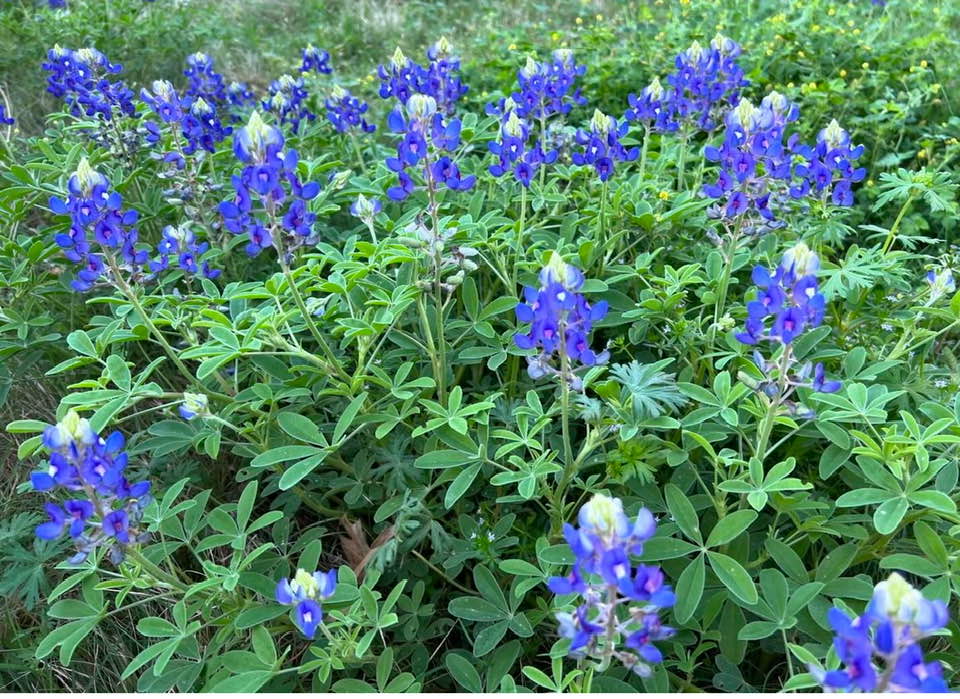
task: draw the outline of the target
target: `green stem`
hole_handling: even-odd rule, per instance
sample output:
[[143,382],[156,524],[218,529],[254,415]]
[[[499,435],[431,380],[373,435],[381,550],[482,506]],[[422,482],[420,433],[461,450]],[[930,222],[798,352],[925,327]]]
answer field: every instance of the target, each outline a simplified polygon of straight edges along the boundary
[[770,399],[766,414],[764,416],[759,429],[757,445],[754,454],[762,463],[765,459],[769,441],[778,412],[787,387],[787,371],[790,364],[792,352],[792,346],[788,344],[783,347],[778,368],[778,390],[776,399]]
[[133,560],[158,581],[162,582],[182,593],[186,592],[188,587],[175,577],[158,566],[148,559],[137,549],[129,546],[126,550],[127,557]]
[[351,129],[349,132],[351,141],[358,160],[359,165],[364,175],[368,176],[369,174],[358,139],[355,132]]
[[525,231],[525,226],[527,203],[527,188],[522,186],[521,195],[521,211],[517,233],[515,255],[514,260],[512,282],[510,291],[512,292],[516,289],[519,273],[519,267],[521,256],[521,252],[523,245],[523,239]]
[[292,296],[312,336],[320,347],[329,365],[328,369],[339,376],[343,380],[349,383],[350,377],[342,368],[331,348],[320,332],[307,308],[305,303],[282,252],[279,256],[279,262]]
[[739,241],[739,231],[734,231],[731,235],[728,249],[724,255],[724,265],[717,293],[717,299],[715,305],[713,322],[708,333],[708,353],[712,352],[719,323],[724,311],[732,274],[732,270]]
[[680,146],[681,149],[679,155],[677,163],[677,179],[678,191],[682,191],[683,188],[687,141],[689,136],[688,132],[684,129],[681,137]]
[[896,234],[905,215],[915,199],[917,195],[912,191],[901,208],[890,230],[889,231],[882,247],[882,253],[885,254],[889,251],[896,239]]
[[[192,385],[196,386],[203,392],[224,401],[232,402],[233,398],[227,394],[211,391],[201,383],[199,379],[190,371],[179,357],[174,349],[147,313],[136,294],[127,282],[112,255],[107,255],[108,263],[112,270],[114,279],[122,292],[137,312],[148,329],[180,372]],[[218,377],[223,385],[222,377]]]
[[641,152],[639,171],[639,179],[642,187],[645,181],[645,174],[651,130],[649,125],[644,125],[644,137]]

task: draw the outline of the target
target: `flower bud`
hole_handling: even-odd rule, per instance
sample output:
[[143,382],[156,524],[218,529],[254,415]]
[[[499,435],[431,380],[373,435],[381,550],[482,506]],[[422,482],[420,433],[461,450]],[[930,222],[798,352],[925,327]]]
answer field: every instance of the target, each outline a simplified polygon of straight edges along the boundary
[[418,121],[422,121],[431,118],[437,111],[437,107],[436,100],[430,96],[417,93],[411,96],[408,100],[406,105],[407,113],[410,119]]
[[781,263],[784,268],[791,271],[798,278],[804,277],[818,272],[820,265],[819,257],[814,251],[810,250],[806,244],[801,241],[785,252]]

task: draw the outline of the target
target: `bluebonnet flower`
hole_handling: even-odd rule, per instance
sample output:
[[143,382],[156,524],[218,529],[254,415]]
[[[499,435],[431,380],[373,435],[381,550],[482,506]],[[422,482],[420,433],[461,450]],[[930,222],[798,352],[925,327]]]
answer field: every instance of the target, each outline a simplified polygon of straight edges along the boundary
[[[241,173],[231,178],[236,197],[220,204],[219,211],[224,218],[227,230],[236,235],[247,234],[249,239],[246,249],[248,256],[255,257],[266,247],[275,247],[282,260],[288,260],[294,249],[315,240],[313,225],[316,215],[308,210],[307,203],[319,194],[319,185],[314,182],[302,183],[296,171],[300,156],[293,149],[283,152],[285,142],[281,130],[265,123],[257,112],[253,111],[247,125],[237,130],[234,136],[234,151],[237,158],[244,164]],[[264,211],[264,217],[254,211],[254,198],[258,199]]]
[[339,133],[346,133],[353,130],[359,130],[366,133],[371,133],[376,130],[376,126],[367,122],[364,116],[370,107],[367,103],[354,96],[347,90],[338,85],[334,87],[325,103],[327,111],[327,118]]
[[[67,259],[80,266],[72,285],[76,291],[86,291],[102,280],[121,270],[126,272],[131,279],[138,279],[148,258],[148,250],[138,248],[138,233],[135,226],[139,215],[135,210],[123,211],[121,194],[110,190],[110,184],[106,177],[94,170],[84,157],[68,181],[68,199],[52,196],[49,202],[50,209],[56,214],[70,216],[71,224],[68,232],[58,234],[54,237]],[[99,252],[92,251],[95,243]]]
[[319,49],[310,44],[301,51],[302,60],[302,64],[299,70],[303,73],[314,71],[321,74],[328,74],[332,72],[332,68],[329,63],[330,55],[327,51]]
[[243,82],[231,81],[226,88],[226,98],[231,121],[236,122],[241,121],[246,112],[256,106],[257,101],[253,92],[247,84]]
[[290,123],[293,134],[298,133],[302,121],[315,121],[316,115],[311,112],[306,102],[308,95],[302,78],[295,78],[289,75],[283,75],[268,86],[268,96],[262,103],[263,109],[274,114],[281,125]]
[[383,99],[394,98],[402,105],[406,105],[412,95],[420,92],[421,77],[424,69],[406,56],[398,46],[388,64],[378,66],[378,75],[381,82],[378,95]]
[[326,600],[334,594],[337,584],[337,570],[326,572],[317,571],[311,574],[299,568],[292,580],[284,578],[278,582],[275,594],[276,601],[281,604],[294,606],[293,615],[294,622],[306,638],[313,639],[317,629],[323,621],[323,613],[320,601]]
[[178,408],[179,414],[186,420],[192,420],[197,417],[209,417],[211,414],[209,410],[208,397],[204,394],[200,394],[184,392],[182,402]]
[[812,364],[808,362],[796,368],[797,361],[792,352],[792,343],[807,330],[821,325],[825,310],[825,298],[818,292],[817,272],[819,268],[819,257],[801,241],[785,253],[779,266],[774,271],[758,265],[753,269],[752,278],[757,288],[757,297],[747,304],[747,317],[744,330],[736,334],[737,340],[748,345],[769,342],[782,347],[777,360],[766,360],[758,351],[754,353],[754,361],[765,378],[753,388],[795,414],[810,415],[809,409],[788,400],[797,387],[806,387],[820,393],[834,393],[842,387],[840,382],[827,380],[822,363]]
[[15,123],[15,119],[7,114],[7,108],[5,104],[0,104],[0,125],[11,125]]
[[397,146],[397,155],[386,160],[387,167],[397,173],[398,184],[387,190],[387,196],[396,201],[401,201],[414,192],[416,185],[407,169],[422,166],[422,175],[425,185],[430,192],[435,192],[441,184],[454,191],[465,191],[473,187],[477,178],[473,175],[463,176],[458,166],[447,153],[451,153],[459,147],[461,122],[457,119],[446,120],[437,110],[437,104],[433,97],[416,93],[407,101],[404,110],[396,109],[387,118],[391,130],[403,136]]
[[926,275],[925,280],[929,286],[929,296],[925,305],[932,305],[940,298],[954,292],[956,287],[953,277],[952,271],[948,268],[943,268],[939,270],[930,270]]
[[605,182],[613,174],[616,162],[634,161],[639,156],[639,149],[635,147],[627,149],[620,143],[620,138],[626,134],[628,127],[626,120],[619,123],[616,118],[605,114],[596,109],[591,120],[589,132],[577,131],[576,142],[584,148],[582,152],[572,154],[573,164],[593,166],[600,180]]
[[855,167],[854,163],[864,152],[864,145],[853,146],[849,135],[834,118],[828,126],[819,132],[816,144],[812,146],[803,145],[796,147],[795,152],[806,161],[795,167],[795,174],[801,179],[791,190],[791,194],[796,198],[813,194],[825,202],[829,198],[832,203],[839,206],[851,206],[854,201],[851,185],[860,181],[866,176],[866,168]]
[[455,53],[451,44],[444,36],[427,49],[428,66],[420,74],[419,91],[435,98],[440,112],[448,116],[454,113],[456,104],[469,88],[463,84],[459,76],[461,60]]
[[627,121],[643,123],[645,127],[661,133],[667,133],[675,131],[680,127],[676,119],[673,102],[670,90],[664,88],[658,77],[654,78],[652,82],[642,90],[639,96],[633,93],[628,94],[628,101],[630,108],[625,112],[624,117]]
[[205,242],[198,242],[195,234],[187,225],[179,227],[169,226],[164,227],[160,241],[157,246],[158,258],[150,263],[150,268],[154,276],[168,269],[172,258],[178,268],[191,277],[199,275],[208,279],[214,279],[220,276],[222,270],[212,268],[208,261],[201,261],[202,256],[209,250],[209,244]]
[[518,116],[512,98],[507,98],[502,105],[503,111],[498,140],[488,142],[488,149],[498,157],[498,162],[489,167],[490,173],[498,177],[512,171],[515,178],[525,187],[529,185],[541,165],[553,163],[559,155],[555,149],[545,153],[541,142],[538,138],[532,145],[528,144],[531,132],[529,124]]
[[777,210],[789,197],[791,170],[791,155],[783,141],[784,127],[798,117],[798,108],[780,94],[773,91],[757,108],[748,99],[741,99],[736,108],[729,111],[725,119],[724,141],[720,147],[706,146],[704,153],[707,160],[719,163],[720,169],[717,182],[703,186],[705,196],[720,200],[710,212],[712,217],[738,223],[740,232],[757,235],[786,224],[777,217]]
[[[141,90],[141,98],[163,122],[173,127],[177,146],[176,152],[165,154],[164,161],[176,163],[179,170],[184,166],[184,155],[190,155],[198,150],[202,150],[213,153],[217,144],[232,132],[232,128],[222,124],[214,107],[201,96],[185,96],[182,100],[170,82],[166,81],[154,81],[151,92],[145,89]],[[158,128],[147,125],[147,142],[156,143],[160,141],[160,132]],[[180,149],[180,136],[185,139],[185,145]]]
[[367,227],[375,244],[377,243],[377,239],[375,231],[374,220],[376,216],[382,209],[382,203],[377,199],[369,199],[362,194],[359,194],[356,200],[351,204],[350,209],[351,214],[361,220]]
[[826,671],[812,665],[809,670],[827,690],[874,692],[878,693],[903,692],[942,693],[949,691],[939,662],[926,663],[918,642],[945,627],[948,620],[948,611],[945,603],[939,600],[928,600],[898,573],[893,573],[887,580],[877,584],[871,599],[862,615],[852,619],[836,606],[828,612],[828,621],[835,634],[833,646],[844,668]]
[[132,92],[123,81],[112,81],[108,77],[122,72],[122,66],[110,62],[104,54],[94,48],[68,49],[56,45],[47,52],[47,60],[41,66],[50,73],[47,78],[47,91],[64,100],[74,116],[94,116],[108,122],[118,115],[135,116],[136,112]]
[[539,62],[530,57],[517,74],[519,90],[511,94],[518,116],[525,119],[544,121],[552,117],[567,115],[575,105],[584,105],[587,101],[576,84],[577,79],[586,73],[586,66],[577,64],[572,52],[568,49],[556,49],[550,62]]
[[[579,529],[570,524],[563,525],[564,537],[576,560],[568,577],[551,577],[547,585],[557,595],[576,594],[582,599],[573,613],[562,612],[557,614],[560,635],[570,639],[570,654],[601,659],[605,663],[614,657],[640,676],[650,676],[651,665],[662,661],[662,654],[653,642],[671,637],[675,630],[662,624],[659,612],[674,605],[675,596],[659,566],[633,565],[629,557],[641,555],[644,544],[656,531],[656,521],[649,510],[642,508],[633,520],[626,516],[621,500],[596,493],[581,509],[578,516]],[[620,640],[629,651],[617,648]]]
[[223,76],[215,71],[213,59],[208,54],[197,52],[187,57],[187,67],[184,71],[184,75],[188,78],[188,86],[185,92],[186,96],[201,98],[215,108],[226,100],[226,92]]
[[48,468],[31,474],[31,483],[34,489],[52,495],[77,494],[59,503],[51,501],[44,506],[49,520],[37,526],[36,534],[40,539],[53,540],[68,532],[78,552],[69,560],[73,563],[80,563],[98,546],[109,546],[111,559],[115,562],[123,560],[125,546],[146,541],[149,535],[140,526],[143,509],[149,502],[150,483],[146,481],[130,484],[124,476],[128,461],[122,433],[114,432],[104,439],[94,432],[87,421],[71,409],[58,424],[47,427],[42,436],[42,444],[50,452]]
[[[529,332],[514,334],[514,342],[521,349],[540,348],[539,355],[528,357],[528,374],[535,379],[550,373],[559,376],[578,389],[581,381],[574,374],[568,362],[575,361],[587,366],[605,363],[609,356],[607,350],[597,353],[589,347],[589,335],[594,324],[604,318],[608,311],[608,303],[604,300],[592,305],[578,291],[585,280],[581,271],[563,261],[559,254],[553,252],[549,261],[539,274],[540,288],[524,287],[524,302],[518,303],[515,310],[518,321],[531,324]],[[555,369],[551,364],[554,353],[560,354],[560,370]]]
[[739,102],[741,88],[750,85],[737,61],[741,51],[740,46],[730,38],[717,34],[706,48],[695,40],[689,48],[676,56],[675,61],[676,71],[666,79],[672,89],[672,105],[678,120],[705,131],[713,131],[719,124],[722,113]]
[[379,90],[380,97],[385,99],[394,98],[402,105],[406,105],[412,95],[419,94],[432,97],[437,105],[437,111],[446,117],[454,114],[456,103],[469,90],[459,78],[460,58],[456,56],[451,45],[444,37],[427,49],[428,66],[424,67],[406,56],[398,46],[389,62],[378,67],[378,76],[381,82]]

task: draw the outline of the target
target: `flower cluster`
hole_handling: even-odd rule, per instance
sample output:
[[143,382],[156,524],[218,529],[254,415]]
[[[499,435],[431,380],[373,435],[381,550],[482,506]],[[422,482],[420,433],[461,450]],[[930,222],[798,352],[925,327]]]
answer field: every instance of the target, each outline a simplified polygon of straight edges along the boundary
[[929,295],[925,305],[933,305],[937,300],[946,295],[954,293],[956,287],[952,271],[948,268],[944,268],[937,270],[930,270],[926,275],[925,280],[929,287]]
[[[751,276],[758,289],[758,297],[746,305],[748,315],[744,332],[738,334],[737,339],[745,344],[754,345],[763,339],[787,345],[806,330],[820,326],[824,314],[825,299],[819,292],[816,274],[819,269],[819,256],[801,242],[785,253],[780,265],[772,271],[762,266],[755,267]],[[767,328],[767,319],[773,316],[772,327]]]
[[642,90],[639,96],[633,93],[628,94],[628,101],[630,108],[625,112],[624,117],[628,121],[642,123],[648,128],[661,133],[667,133],[675,131],[679,128],[679,122],[675,119],[676,115],[672,107],[672,97],[669,91],[665,89],[657,77],[652,82]]
[[[582,656],[606,659],[615,658],[640,676],[650,676],[652,664],[661,662],[662,654],[653,642],[672,636],[675,630],[662,624],[659,612],[675,604],[675,596],[671,587],[665,583],[664,573],[658,566],[632,565],[630,556],[641,555],[644,543],[655,534],[656,522],[650,511],[643,507],[632,521],[625,515],[621,500],[597,493],[581,509],[578,516],[579,529],[570,524],[564,524],[564,536],[576,559],[569,577],[552,577],[547,584],[556,595],[577,594],[582,600],[573,613],[558,612],[559,633],[570,640],[570,653]],[[617,647],[621,639],[627,651]]]
[[553,52],[552,60],[548,62],[538,62],[529,56],[525,66],[518,71],[517,76],[519,90],[511,95],[519,116],[523,118],[542,121],[554,116],[568,114],[575,105],[584,105],[587,101],[576,86],[576,80],[586,72],[586,66],[577,64],[570,49],[558,49]]
[[370,105],[354,96],[347,90],[337,85],[333,89],[325,103],[327,118],[339,133],[345,133],[358,129],[366,133],[371,133],[376,130],[376,126],[367,122],[365,116]]
[[[529,332],[515,334],[514,342],[521,349],[539,348],[541,354],[528,358],[528,374],[535,379],[550,373],[560,376],[576,389],[582,384],[569,365],[569,361],[578,361],[586,366],[605,363],[610,354],[605,350],[597,354],[589,347],[589,335],[594,324],[604,318],[608,311],[608,303],[604,300],[592,305],[578,291],[585,280],[581,271],[563,261],[559,254],[553,252],[549,261],[539,274],[540,288],[524,287],[524,302],[518,303],[515,310],[518,321],[531,324]],[[555,352],[559,353],[561,358],[559,371],[550,364]]]
[[192,420],[198,417],[202,418],[211,416],[209,408],[208,397],[204,394],[200,394],[184,392],[182,401],[178,407],[178,411],[181,417],[186,420]]
[[849,135],[834,118],[827,127],[819,132],[816,144],[812,147],[803,144],[794,151],[806,160],[795,168],[795,174],[801,179],[790,192],[795,197],[814,195],[824,201],[828,198],[837,206],[851,206],[854,201],[851,185],[864,179],[867,169],[854,166],[854,161],[860,158],[864,151],[864,145],[853,146]]
[[809,668],[827,690],[856,691],[881,693],[900,692],[942,693],[949,692],[940,662],[926,662],[919,641],[945,627],[948,620],[947,605],[939,600],[927,600],[898,573],[893,573],[886,581],[878,583],[864,613],[853,619],[836,606],[829,611],[828,620],[835,634],[834,648],[844,668],[825,672],[815,667]]
[[398,108],[389,114],[388,123],[391,129],[402,137],[397,146],[397,155],[386,160],[387,167],[397,173],[398,184],[388,189],[387,196],[396,201],[403,201],[417,188],[407,169],[423,164],[423,180],[428,190],[434,193],[440,184],[454,191],[466,191],[473,187],[477,178],[473,175],[462,176],[459,167],[447,153],[451,153],[457,149],[460,143],[461,122],[457,119],[446,120],[438,111],[436,100],[430,96],[417,93],[410,97],[403,110]]
[[439,111],[447,116],[453,114],[457,102],[469,89],[459,78],[461,60],[459,56],[455,54],[451,43],[444,37],[437,41],[427,49],[428,64],[421,76],[420,92],[432,96],[436,99]]
[[583,147],[583,151],[572,155],[573,164],[593,166],[600,180],[605,182],[614,172],[615,162],[633,161],[639,156],[639,149],[635,147],[627,149],[620,143],[620,138],[625,135],[629,127],[626,121],[618,122],[616,118],[605,114],[596,109],[591,120],[589,132],[577,131],[576,142]]
[[786,224],[775,215],[792,196],[798,196],[790,187],[792,160],[788,145],[783,142],[784,128],[799,117],[798,107],[778,93],[772,92],[764,98],[759,107],[755,106],[747,99],[741,99],[736,108],[726,113],[724,139],[721,147],[707,146],[704,151],[706,159],[719,164],[719,174],[715,183],[704,185],[704,195],[718,200],[718,204],[709,212],[712,217],[739,221],[741,232],[758,235]]
[[[314,241],[313,225],[316,215],[308,210],[307,203],[319,194],[320,186],[315,182],[302,183],[296,172],[299,159],[296,150],[283,151],[285,140],[279,128],[265,124],[258,112],[253,111],[247,125],[237,130],[234,139],[234,153],[244,166],[240,174],[233,176],[232,183],[236,194],[234,199],[222,202],[218,208],[225,220],[226,228],[233,234],[247,234],[250,238],[245,250],[249,256],[255,257],[265,248],[274,246],[285,259],[298,247]],[[253,197],[258,198],[267,216],[263,220],[253,212]]]
[[144,507],[150,502],[150,484],[147,480],[130,485],[124,475],[128,461],[122,433],[114,432],[104,439],[94,432],[88,422],[71,410],[58,424],[47,427],[42,436],[42,443],[50,452],[48,469],[32,473],[31,482],[34,490],[56,494],[65,491],[77,495],[77,499],[67,499],[59,503],[49,502],[45,506],[49,520],[36,528],[38,538],[49,540],[57,539],[67,531],[76,546],[77,554],[70,559],[71,564],[81,563],[98,545],[110,546],[110,557],[116,563],[123,559],[125,546],[146,541],[149,535],[139,525]]
[[454,112],[456,103],[468,89],[459,78],[460,58],[454,54],[451,44],[443,37],[428,49],[427,54],[429,61],[427,68],[406,57],[398,46],[388,64],[378,66],[378,75],[381,82],[379,94],[382,99],[394,98],[404,106],[415,93],[432,97],[438,106],[438,112],[448,116]]
[[[175,131],[187,141],[181,150],[165,155],[164,160],[176,163],[179,170],[184,166],[183,155],[190,155],[199,150],[215,153],[215,146],[231,133],[232,128],[222,124],[214,107],[202,97],[188,95],[182,99],[169,81],[155,81],[152,85],[152,92],[145,89],[141,90],[141,98],[165,124],[175,125]],[[160,139],[160,128],[153,122],[146,122],[148,143],[157,143]]]
[[706,48],[695,40],[689,48],[676,56],[675,61],[676,71],[667,78],[668,84],[672,87],[670,108],[674,111],[677,119],[706,131],[712,131],[717,128],[721,113],[739,102],[741,88],[750,85],[737,61],[741,51],[740,46],[730,38],[717,34]]
[[374,224],[374,219],[382,210],[382,203],[377,199],[369,199],[361,193],[354,202],[350,205],[350,213],[355,217],[360,219],[367,227],[371,235],[373,242],[377,242]]
[[806,387],[820,393],[833,393],[841,388],[841,382],[827,380],[823,364],[807,362],[798,367],[792,352],[792,342],[806,330],[819,326],[823,318],[826,299],[818,292],[817,272],[819,268],[819,257],[801,241],[785,253],[779,266],[772,271],[762,266],[754,267],[752,278],[757,287],[757,298],[747,304],[747,318],[744,331],[737,334],[736,338],[744,344],[755,345],[761,341],[778,343],[783,346],[778,360],[766,360],[758,351],[754,353],[754,361],[765,379],[752,387],[795,413],[811,416],[808,409],[787,400],[797,387]]
[[262,103],[263,109],[274,114],[281,125],[290,124],[293,133],[298,133],[301,124],[304,120],[311,121],[315,120],[316,115],[312,113],[306,103],[308,93],[304,86],[304,79],[285,74],[271,83],[268,88],[268,96]]
[[307,639],[313,639],[316,631],[323,620],[323,612],[320,602],[327,599],[333,595],[337,586],[337,570],[325,572],[317,571],[311,574],[302,569],[298,569],[293,579],[283,578],[278,582],[275,593],[276,601],[281,604],[294,606],[293,621]]
[[231,121],[241,121],[241,114],[246,110],[256,105],[256,98],[253,92],[250,88],[247,83],[241,82],[233,81],[226,87],[226,97],[230,113]]
[[498,177],[508,172],[512,172],[516,179],[525,187],[529,187],[532,179],[541,165],[553,163],[559,155],[555,149],[545,153],[540,140],[536,139],[531,147],[528,143],[531,131],[529,124],[518,116],[511,97],[504,101],[498,140],[489,142],[488,147],[491,152],[498,157],[498,162],[489,167],[490,173]]
[[[50,209],[56,214],[70,216],[71,224],[68,232],[57,234],[54,238],[67,258],[80,266],[72,285],[76,291],[88,291],[102,278],[121,268],[134,279],[140,275],[148,257],[147,250],[137,248],[138,233],[135,227],[139,214],[134,210],[122,211],[122,195],[110,189],[110,184],[106,177],[94,170],[84,158],[68,181],[68,199],[52,196],[49,202]],[[99,247],[99,253],[92,251],[92,242]]]
[[208,251],[210,245],[206,242],[198,242],[195,234],[188,225],[178,227],[167,226],[163,229],[161,240],[157,246],[158,258],[150,263],[150,268],[154,275],[170,268],[172,258],[178,268],[191,277],[199,274],[208,279],[218,278],[223,270],[213,269],[207,261],[201,261],[202,256]]
[[314,71],[320,74],[329,74],[333,71],[330,65],[330,54],[324,50],[318,49],[309,43],[302,51],[302,63],[300,69],[301,73],[306,73]]
[[215,108],[226,100],[226,91],[223,76],[215,71],[213,58],[203,52],[197,52],[187,57],[187,67],[184,71],[184,75],[188,78],[188,86],[184,94],[188,96],[202,99]]
[[47,78],[47,91],[59,98],[63,98],[74,116],[95,116],[110,122],[118,113],[133,117],[136,113],[132,92],[123,81],[113,81],[108,77],[122,72],[122,66],[110,62],[104,54],[94,48],[68,49],[56,45],[47,52],[47,61],[42,64],[43,69],[50,72]]

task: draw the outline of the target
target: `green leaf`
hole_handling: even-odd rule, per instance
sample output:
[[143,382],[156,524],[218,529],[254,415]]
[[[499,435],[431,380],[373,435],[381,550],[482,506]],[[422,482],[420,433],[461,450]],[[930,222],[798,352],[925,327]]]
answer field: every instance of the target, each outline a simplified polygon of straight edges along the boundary
[[277,422],[282,430],[295,439],[312,444],[326,446],[327,442],[317,426],[308,418],[297,413],[289,412],[283,412],[276,416]]
[[366,401],[367,393],[363,392],[352,400],[338,420],[334,429],[332,443],[336,444],[342,439],[353,422]]
[[678,623],[683,624],[689,620],[699,604],[703,593],[705,581],[705,565],[704,556],[701,554],[688,564],[677,580],[676,589],[676,602],[674,608],[674,617]]
[[544,672],[532,666],[524,666],[522,669],[522,673],[537,684],[552,692],[556,692],[559,688],[554,683]]
[[295,460],[324,453],[323,450],[313,446],[297,445],[290,445],[288,446],[276,447],[256,456],[251,462],[251,466],[256,467],[270,466],[279,463],[287,461]]
[[884,557],[880,562],[880,567],[887,569],[893,569],[908,572],[923,577],[931,578],[942,574],[945,572],[944,568],[929,560],[920,556],[909,554],[894,554]]
[[778,630],[778,624],[768,621],[755,621],[747,624],[740,629],[737,636],[739,640],[746,640],[746,641],[763,639],[768,637]]
[[499,646],[508,628],[510,622],[507,620],[503,620],[482,629],[477,633],[474,643],[473,652],[475,656],[481,657],[492,651]]
[[209,691],[217,693],[252,693],[256,692],[274,676],[275,672],[272,670],[252,670],[235,675],[224,680],[213,686]]
[[131,375],[130,370],[125,361],[120,357],[116,355],[112,355],[106,359],[107,373],[113,383],[119,388],[125,391],[129,391],[131,387]]
[[286,469],[283,473],[279,481],[278,486],[281,490],[286,490],[291,488],[312,472],[315,468],[321,464],[326,456],[326,451],[319,454],[305,459],[294,464]]
[[669,537],[657,537],[647,541],[644,545],[641,560],[648,561],[656,561],[684,557],[700,550],[700,548],[686,541]]
[[479,472],[481,467],[481,463],[477,463],[463,469],[452,482],[447,491],[444,498],[444,507],[448,509],[452,507],[465,493],[470,488]]
[[815,579],[819,582],[829,583],[840,577],[849,567],[852,563],[858,549],[858,544],[851,542],[841,545],[831,550],[822,558],[816,572]]
[[742,510],[720,519],[709,535],[706,544],[707,548],[715,548],[733,540],[749,527],[749,526],[757,517],[757,513],[751,510]]
[[86,331],[78,329],[70,333],[67,337],[67,345],[82,355],[97,358],[99,355],[92,341]]
[[471,663],[462,656],[455,653],[448,653],[445,657],[444,662],[450,674],[456,682],[470,693],[481,693],[483,689],[481,682],[480,675]]
[[755,604],[759,598],[757,590],[751,577],[741,564],[729,556],[713,551],[707,553],[713,571],[724,585],[735,595],[747,604]]
[[471,621],[482,621],[489,622],[501,620],[506,616],[506,612],[484,599],[476,596],[468,596],[452,599],[448,608],[454,616]]
[[907,510],[909,505],[907,498],[902,496],[898,496],[887,500],[880,505],[874,514],[873,520],[877,533],[884,535],[889,534],[896,530]]
[[806,582],[809,578],[808,574],[802,560],[791,547],[773,538],[768,538],[765,543],[765,548],[784,573],[793,580],[797,582]]
[[414,466],[425,469],[442,469],[449,468],[466,464],[476,460],[476,455],[453,450],[436,450],[422,455],[414,461]]
[[687,537],[698,543],[703,542],[698,519],[695,509],[686,496],[676,485],[669,483],[665,488],[665,495],[668,511],[673,515],[674,519],[681,530]]
[[944,493],[934,490],[924,490],[908,494],[909,499],[914,503],[937,511],[951,514],[956,513],[957,509],[956,505],[952,499]]

